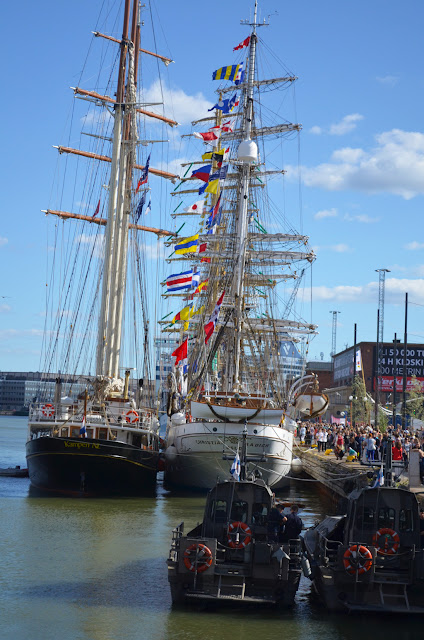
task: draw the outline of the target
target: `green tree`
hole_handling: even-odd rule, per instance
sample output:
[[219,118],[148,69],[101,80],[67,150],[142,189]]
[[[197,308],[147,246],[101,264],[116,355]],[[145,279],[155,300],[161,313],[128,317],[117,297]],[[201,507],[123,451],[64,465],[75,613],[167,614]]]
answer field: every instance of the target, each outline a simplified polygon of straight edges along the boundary
[[367,396],[364,382],[361,376],[355,376],[353,382],[351,389],[352,403],[352,419],[357,423],[369,423],[372,409],[370,401]]
[[420,420],[424,420],[424,396],[421,385],[420,381],[417,380],[416,376],[412,376],[411,383],[411,390],[408,395],[407,408],[407,412],[410,414],[411,418],[415,418]]
[[379,407],[378,416],[378,427],[381,432],[384,433],[386,432],[388,425],[388,417],[386,413]]

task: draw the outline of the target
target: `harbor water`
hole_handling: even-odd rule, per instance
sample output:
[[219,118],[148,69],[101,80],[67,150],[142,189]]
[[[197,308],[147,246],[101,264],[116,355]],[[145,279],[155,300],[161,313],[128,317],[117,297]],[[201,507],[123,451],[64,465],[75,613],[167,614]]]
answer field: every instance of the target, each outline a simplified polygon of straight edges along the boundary
[[[167,577],[166,559],[169,551],[172,529],[184,519],[186,531],[202,519],[204,500],[202,496],[175,496],[164,490],[160,478],[155,496],[129,499],[85,499],[40,497],[31,493],[28,479],[0,477],[0,556],[2,560],[0,578],[0,640],[170,640],[246,640],[251,637],[266,640],[285,638],[296,640],[369,640],[379,637],[414,640],[422,635],[422,621],[412,618],[384,617],[328,614],[312,592],[310,582],[303,577],[294,608],[284,611],[228,608],[224,610],[172,609]],[[25,466],[26,417],[0,416],[0,467]],[[301,503],[301,516],[306,527],[336,508],[319,493],[314,483],[294,481],[282,496]]]

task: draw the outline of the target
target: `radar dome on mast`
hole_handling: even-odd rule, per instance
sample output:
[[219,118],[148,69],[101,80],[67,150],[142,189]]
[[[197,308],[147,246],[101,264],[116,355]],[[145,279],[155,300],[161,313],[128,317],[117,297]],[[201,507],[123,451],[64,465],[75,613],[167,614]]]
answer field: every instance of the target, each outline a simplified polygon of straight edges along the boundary
[[250,163],[256,162],[258,157],[258,149],[256,143],[250,139],[246,139],[241,142],[238,148],[237,156],[238,160],[243,162]]

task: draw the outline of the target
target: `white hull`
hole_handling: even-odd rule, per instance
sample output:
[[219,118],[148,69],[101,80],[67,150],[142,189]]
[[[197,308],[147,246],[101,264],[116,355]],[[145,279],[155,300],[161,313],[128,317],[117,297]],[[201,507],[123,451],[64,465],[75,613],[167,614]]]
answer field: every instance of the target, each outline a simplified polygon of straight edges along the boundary
[[273,425],[279,424],[283,414],[283,409],[261,409],[258,413],[255,409],[229,406],[223,406],[216,404],[211,404],[212,409],[206,404],[201,402],[191,401],[191,414],[193,418],[208,419],[212,420],[218,418],[232,420],[251,420],[257,423],[261,423]]
[[[233,458],[237,451],[244,425],[224,422],[193,422],[168,427],[167,440],[167,448],[165,454],[165,482],[170,486],[189,489],[206,490],[211,489],[218,480],[223,481],[230,478],[230,470]],[[247,455],[262,459],[248,463],[248,474],[257,469],[262,475],[263,480],[272,488],[280,488],[286,485],[291,466],[292,456],[293,434],[277,425],[258,425],[247,423]],[[229,456],[229,460],[223,459],[223,455]]]

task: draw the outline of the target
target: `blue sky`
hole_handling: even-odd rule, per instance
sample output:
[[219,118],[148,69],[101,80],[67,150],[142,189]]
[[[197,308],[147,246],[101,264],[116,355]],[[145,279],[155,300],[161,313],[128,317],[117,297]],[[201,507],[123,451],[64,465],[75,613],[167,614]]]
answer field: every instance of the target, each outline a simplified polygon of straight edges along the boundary
[[[424,153],[422,42],[424,4],[419,0],[402,3],[386,0],[348,2],[303,0],[293,3],[264,0],[260,4],[261,16],[271,15],[269,27],[262,28],[260,35],[291,72],[298,76],[294,97],[283,117],[302,123],[299,160],[301,166],[302,222],[296,210],[292,222],[307,235],[318,256],[312,271],[312,320],[319,325],[319,334],[310,346],[310,356],[328,358],[331,348],[331,309],[340,311],[337,333],[338,351],[353,341],[353,324],[358,323],[358,340],[374,340],[376,331],[378,267],[391,269],[386,281],[385,338],[391,340],[395,331],[403,336],[403,304],[405,291],[409,291],[409,341],[424,342],[424,236],[423,231]],[[2,224],[0,228],[0,370],[36,370],[39,365],[46,283],[46,219],[39,211],[49,206],[57,153],[50,145],[64,143],[73,100],[69,87],[76,85],[96,23],[100,2],[76,0],[70,3],[41,0],[37,3],[2,3],[2,71],[3,99],[1,103],[3,152],[1,156],[2,198]],[[189,122],[213,103],[215,96],[210,76],[212,70],[234,61],[233,47],[248,34],[238,21],[249,16],[252,3],[240,0],[204,4],[188,0],[183,3],[158,0],[153,4],[158,50],[177,61],[165,71],[166,94],[184,133]],[[287,194],[296,189],[297,143],[295,152],[284,157],[288,173],[285,179]],[[174,138],[169,158],[187,156],[187,149]],[[148,32],[150,14],[146,12],[145,48],[154,47]],[[157,219],[153,211],[150,223],[165,225],[165,212]],[[154,79],[147,79],[148,96],[155,95]],[[305,319],[311,320],[310,307],[305,303]],[[288,194],[286,208],[295,201]],[[307,288],[300,294],[309,302]],[[85,76],[85,88],[89,88],[90,78]]]

